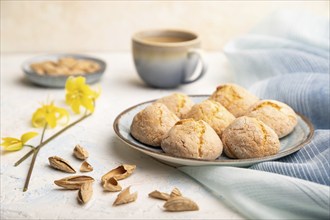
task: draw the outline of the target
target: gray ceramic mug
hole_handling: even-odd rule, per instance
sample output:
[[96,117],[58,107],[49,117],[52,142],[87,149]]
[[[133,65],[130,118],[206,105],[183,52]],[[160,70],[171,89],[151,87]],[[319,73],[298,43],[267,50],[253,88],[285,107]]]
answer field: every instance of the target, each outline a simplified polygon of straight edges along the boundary
[[150,86],[162,88],[172,88],[180,85],[194,82],[199,79],[205,74],[207,67],[204,61],[200,48],[201,42],[198,35],[189,31],[179,30],[147,30],[134,34],[132,40],[132,48],[134,63],[137,71],[142,80]]

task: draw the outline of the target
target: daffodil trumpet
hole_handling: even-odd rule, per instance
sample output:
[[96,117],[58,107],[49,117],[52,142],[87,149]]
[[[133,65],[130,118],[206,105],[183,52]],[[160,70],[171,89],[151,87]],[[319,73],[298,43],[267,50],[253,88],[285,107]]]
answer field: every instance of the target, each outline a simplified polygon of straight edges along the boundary
[[66,102],[72,109],[74,113],[79,114],[80,112],[81,107],[83,107],[90,112],[93,112],[95,107],[95,100],[99,97],[100,93],[95,91],[90,88],[88,84],[85,83],[86,79],[83,77],[79,77],[75,78],[73,77],[69,77],[67,81],[65,86],[66,92]]
[[57,126],[58,122],[65,118],[66,120],[63,124],[67,124],[69,120],[69,115],[68,111],[63,108],[58,107],[54,105],[54,101],[49,104],[44,104],[39,108],[35,111],[32,117],[32,125],[35,127],[43,127],[47,124],[50,128],[53,128]]

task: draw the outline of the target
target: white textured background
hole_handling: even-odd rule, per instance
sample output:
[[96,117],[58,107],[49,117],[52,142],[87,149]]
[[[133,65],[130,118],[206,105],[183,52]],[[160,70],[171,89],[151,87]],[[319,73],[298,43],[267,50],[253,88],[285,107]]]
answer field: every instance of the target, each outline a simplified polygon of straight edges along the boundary
[[264,1],[133,1],[1,1],[1,52],[53,52],[57,51],[66,52],[95,51],[130,51],[130,38],[133,33],[142,29],[155,28],[179,28],[190,29],[201,34],[204,50],[220,50],[227,41],[246,32],[259,21],[276,9],[301,9],[317,14],[329,17],[329,1],[274,1]]

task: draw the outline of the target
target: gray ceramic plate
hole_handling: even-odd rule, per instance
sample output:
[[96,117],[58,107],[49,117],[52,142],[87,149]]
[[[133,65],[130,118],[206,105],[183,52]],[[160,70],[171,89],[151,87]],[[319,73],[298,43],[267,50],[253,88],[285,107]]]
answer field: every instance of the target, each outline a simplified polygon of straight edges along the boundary
[[74,54],[51,54],[49,55],[45,55],[32,58],[28,60],[23,63],[22,68],[28,80],[38,85],[46,87],[64,88],[66,81],[69,76],[56,76],[44,75],[40,75],[34,72],[30,67],[31,64],[44,61],[56,61],[62,57],[72,57],[77,59],[81,59],[93,61],[100,65],[100,70],[94,73],[84,74],[78,74],[73,76],[84,76],[86,79],[86,83],[91,84],[99,81],[104,72],[106,68],[106,63],[102,60],[92,57],[84,55]]
[[[309,120],[302,115],[298,115],[298,123],[293,132],[289,135],[279,140],[281,143],[281,148],[279,153],[275,155],[254,159],[232,159],[228,158],[222,154],[218,159],[209,161],[197,159],[189,159],[170,156],[164,153],[161,148],[157,148],[143,144],[135,139],[130,134],[130,127],[133,117],[140,111],[155,100],[145,102],[132,107],[126,110],[119,115],[117,117],[114,122],[114,129],[118,137],[129,146],[135,149],[153,157],[167,164],[175,166],[180,166],[187,165],[191,166],[210,165],[230,166],[243,167],[247,167],[260,162],[278,159],[291,154],[297,151],[310,141],[313,135],[314,131],[313,127]],[[195,103],[198,103],[208,98],[208,95],[198,95],[194,96],[190,96]]]

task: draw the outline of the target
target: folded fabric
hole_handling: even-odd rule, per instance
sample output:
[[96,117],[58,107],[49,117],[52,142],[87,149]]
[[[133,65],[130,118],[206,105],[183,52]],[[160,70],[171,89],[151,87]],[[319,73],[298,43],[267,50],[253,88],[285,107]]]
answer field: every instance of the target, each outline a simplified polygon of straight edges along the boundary
[[329,219],[329,187],[322,185],[281,175],[253,170],[230,167],[207,166],[201,167],[181,167],[179,169],[195,179],[209,189],[224,197],[225,201],[238,210],[241,214],[250,219]]
[[259,80],[278,75],[301,72],[310,73],[329,73],[329,28],[330,24],[329,19],[322,17],[315,16],[306,12],[302,12],[282,10],[276,12],[267,18],[253,29],[249,34],[231,41],[224,48],[224,52],[235,71],[236,83],[249,87],[255,82]]
[[275,99],[286,103],[299,113],[304,115],[311,120],[315,128],[315,134],[311,142],[305,146],[300,151],[275,161],[264,162],[253,165],[250,169],[215,166],[193,167],[180,167],[179,169],[192,177],[209,189],[219,194],[242,214],[248,218],[269,219],[330,219],[330,182],[329,178],[330,144],[330,117],[329,40],[329,29],[330,23],[328,19],[303,12],[280,11],[273,14],[246,35],[230,42],[225,46],[224,51],[235,71],[236,83],[248,88],[262,99]]
[[254,169],[277,173],[307,180],[330,186],[330,170],[329,159],[330,153],[330,114],[330,78],[329,74],[302,74],[297,74],[278,76],[259,82],[253,85],[250,90],[263,99],[273,99],[281,101],[290,105],[295,111],[304,115],[312,121],[315,129],[327,129],[325,130],[316,130],[312,142],[308,144],[300,151],[279,160],[260,163],[250,168]]
[[329,144],[330,130],[317,130],[314,135],[312,142],[308,144],[303,148],[299,151],[294,154],[288,156],[274,161],[263,162],[252,166],[249,168],[266,171],[285,175],[307,180],[329,186],[330,184],[330,170],[329,159],[330,151]]
[[283,76],[272,77],[272,78],[255,83],[250,89],[250,91],[262,99],[275,99],[288,104],[297,112],[302,114],[311,120],[316,130],[317,129],[330,129],[330,75],[326,74],[312,73],[314,74],[300,73],[298,74],[290,74]]

